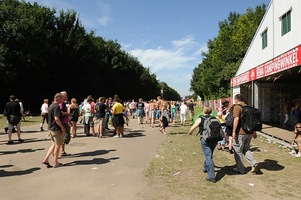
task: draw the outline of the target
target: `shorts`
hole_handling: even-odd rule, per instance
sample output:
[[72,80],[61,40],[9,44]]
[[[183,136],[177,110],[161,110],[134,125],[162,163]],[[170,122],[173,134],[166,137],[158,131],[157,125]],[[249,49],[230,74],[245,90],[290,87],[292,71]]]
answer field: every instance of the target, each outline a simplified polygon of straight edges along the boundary
[[153,118],[154,120],[155,116],[155,111],[153,110],[149,112],[149,118]]
[[90,125],[93,120],[92,116],[84,116],[83,124]]
[[98,126],[103,126],[104,128],[105,124],[105,118],[103,117],[101,118],[97,118],[95,122],[95,124],[100,125]]
[[41,122],[42,123],[44,124],[45,120],[48,124],[48,113],[42,113],[41,116],[42,117]]
[[61,130],[59,131],[50,131],[50,135],[52,142],[56,145],[63,145],[64,143],[64,135],[63,135]]
[[164,128],[168,127],[168,122],[167,117],[163,116],[162,117],[162,128]]
[[123,127],[124,125],[124,119],[123,114],[114,114],[112,119],[114,127]]
[[11,130],[12,131],[15,126],[18,131],[19,129],[20,131],[20,121],[18,124],[14,126],[15,125],[13,125],[9,123],[8,124],[8,130]]
[[136,114],[137,117],[143,117],[144,113],[142,109],[137,109]]

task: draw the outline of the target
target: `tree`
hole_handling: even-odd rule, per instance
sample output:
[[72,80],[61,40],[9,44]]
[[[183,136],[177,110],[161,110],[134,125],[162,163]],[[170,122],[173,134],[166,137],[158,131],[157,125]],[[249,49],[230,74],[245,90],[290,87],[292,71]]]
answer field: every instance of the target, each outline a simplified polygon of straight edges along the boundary
[[[36,3],[32,4],[15,0],[2,0],[0,4],[0,88],[3,97],[13,94],[22,99],[26,106],[33,112],[38,113],[42,99],[47,98],[51,99],[55,93],[64,90],[68,92],[70,97],[76,97],[79,101],[88,95],[109,97],[115,94],[119,94],[121,98],[126,99],[137,98],[150,99],[160,94],[160,90],[159,83],[155,75],[150,73],[149,69],[144,67],[137,59],[124,51],[116,40],[105,40],[99,36],[95,36],[93,31],[87,33],[75,10],[61,11],[56,17],[56,10],[41,6]],[[171,95],[176,95],[177,92],[165,85]],[[8,99],[1,98],[0,102],[3,106]]]
[[217,37],[207,42],[208,52],[202,52],[203,59],[201,63],[194,69],[191,82],[191,91],[193,91],[195,96],[199,95],[203,99],[210,99],[219,98],[227,96],[230,96],[230,79],[235,76],[235,74],[249,46],[265,12],[266,8],[265,3],[261,6],[257,6],[255,10],[249,8],[246,13],[241,15],[237,13],[233,12],[230,13],[227,20],[219,22],[219,32]]

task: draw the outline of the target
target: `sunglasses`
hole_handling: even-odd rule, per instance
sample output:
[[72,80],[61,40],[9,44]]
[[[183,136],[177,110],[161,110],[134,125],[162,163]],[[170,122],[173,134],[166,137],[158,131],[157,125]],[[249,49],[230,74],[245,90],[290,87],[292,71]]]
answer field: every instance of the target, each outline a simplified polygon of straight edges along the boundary
[[295,127],[297,128],[301,128],[301,127]]

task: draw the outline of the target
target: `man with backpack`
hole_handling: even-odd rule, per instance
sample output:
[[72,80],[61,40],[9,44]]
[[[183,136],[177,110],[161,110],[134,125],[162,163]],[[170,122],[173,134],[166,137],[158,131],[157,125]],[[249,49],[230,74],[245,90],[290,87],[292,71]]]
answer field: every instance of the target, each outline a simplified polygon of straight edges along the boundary
[[236,173],[243,174],[245,173],[245,168],[243,164],[243,155],[244,155],[251,166],[252,166],[251,173],[257,173],[258,169],[258,164],[253,155],[250,149],[250,144],[253,136],[254,140],[257,136],[256,131],[251,129],[248,130],[244,128],[245,126],[249,124],[250,120],[246,118],[246,115],[252,115],[249,113],[245,113],[246,111],[247,110],[243,108],[252,108],[248,106],[245,104],[243,96],[244,95],[238,94],[234,96],[234,103],[241,106],[234,106],[233,109],[233,128],[232,132],[233,142],[234,156],[237,166],[238,167],[233,169]]
[[24,141],[20,136],[21,135],[20,126],[20,122],[22,114],[19,102],[17,101],[15,96],[11,94],[10,98],[10,102],[9,102],[5,105],[5,109],[3,113],[7,118],[8,124],[8,140],[7,144],[12,144],[14,143],[12,139],[12,133],[15,126],[16,126],[17,130],[18,141],[21,143]]
[[189,132],[190,136],[194,130],[198,127],[200,127],[200,132],[202,135],[200,142],[205,158],[204,166],[203,171],[204,173],[208,173],[208,177],[205,179],[208,181],[214,183],[216,182],[214,170],[213,153],[214,150],[218,142],[218,141],[222,140],[223,136],[223,132],[221,126],[221,125],[218,119],[210,115],[212,112],[212,108],[210,107],[204,107],[204,116],[201,117],[197,119],[194,125],[190,128]]

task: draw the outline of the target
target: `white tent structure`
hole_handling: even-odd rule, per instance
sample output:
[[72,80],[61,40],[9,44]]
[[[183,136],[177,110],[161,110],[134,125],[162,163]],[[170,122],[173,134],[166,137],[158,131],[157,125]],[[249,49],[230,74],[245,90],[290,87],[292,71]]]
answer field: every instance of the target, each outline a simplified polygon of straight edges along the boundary
[[231,79],[231,85],[233,92],[233,96],[239,93],[243,94],[248,104],[259,108],[262,112],[262,120],[281,124],[284,114],[284,110],[283,106],[285,101],[297,99],[301,92],[301,5],[301,0],[271,0],[266,12],[245,56],[236,73],[235,77]]

